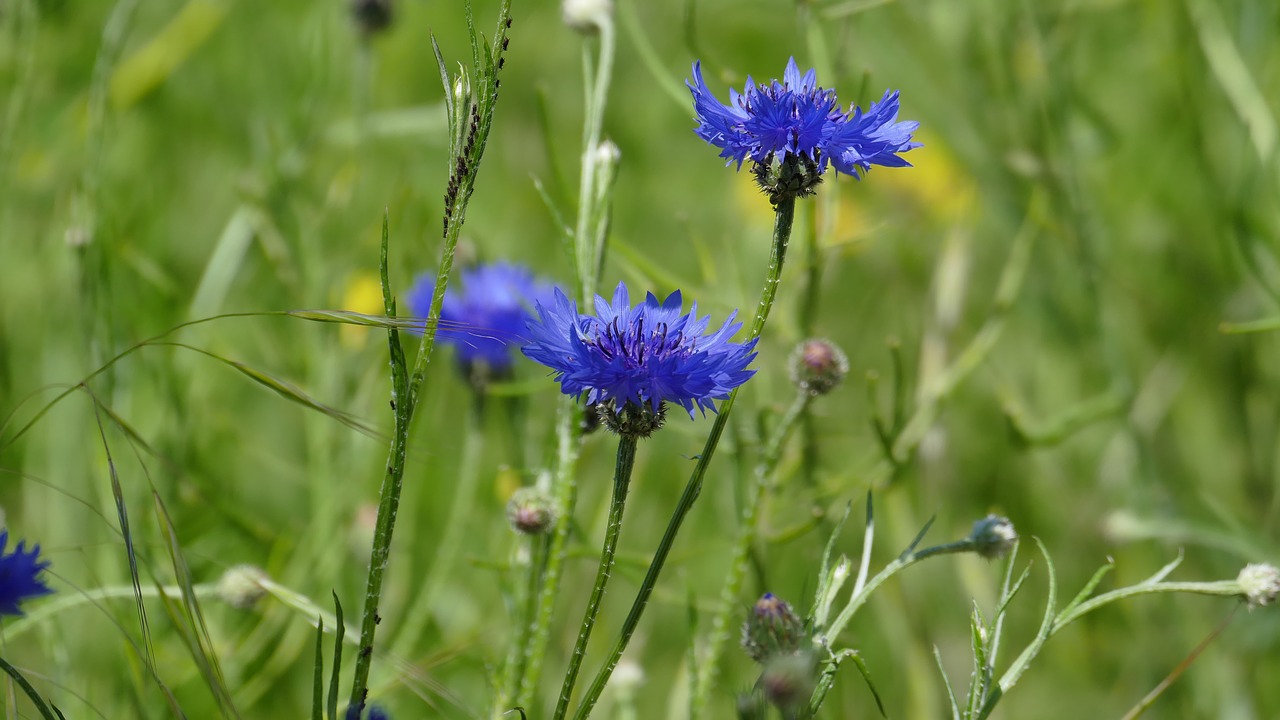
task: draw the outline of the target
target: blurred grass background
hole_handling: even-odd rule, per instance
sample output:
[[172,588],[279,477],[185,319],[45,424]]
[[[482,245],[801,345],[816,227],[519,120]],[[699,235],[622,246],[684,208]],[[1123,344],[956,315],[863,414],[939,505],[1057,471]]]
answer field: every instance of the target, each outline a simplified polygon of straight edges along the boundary
[[[779,74],[791,54],[848,102],[902,89],[902,117],[922,122],[914,170],[874,170],[864,182],[828,179],[817,200],[803,201],[788,277],[735,423],[629,655],[645,672],[639,717],[679,717],[686,680],[691,605],[709,614],[730,550],[739,477],[734,452],[751,452],[759,418],[790,401],[784,356],[800,337],[805,233],[818,233],[822,271],[815,330],[845,347],[853,369],[844,388],[817,403],[817,483],[803,483],[796,452],[765,512],[766,534],[803,522],[815,506],[836,516],[874,486],[882,529],[876,558],[891,559],[935,513],[934,541],[963,536],[974,519],[995,510],[1047,544],[1067,598],[1110,556],[1116,584],[1140,581],[1186,548],[1176,579],[1230,579],[1247,561],[1277,561],[1279,346],[1274,334],[1224,334],[1218,326],[1280,313],[1276,111],[1280,102],[1280,6],[1267,0],[840,1],[705,0],[660,5],[621,0],[619,48],[605,130],[623,153],[606,287],[620,280],[664,294],[678,287],[716,317],[752,306],[768,255],[768,202],[696,137],[682,80],[699,57],[716,92]],[[0,501],[11,534],[43,543],[61,596],[130,582],[102,440],[89,399],[73,394],[12,441],[41,406],[125,348],[183,322],[216,314],[319,307],[378,312],[377,245],[383,207],[391,214],[392,283],[402,297],[416,274],[435,268],[448,152],[439,80],[427,33],[436,32],[447,60],[468,57],[460,2],[400,1],[393,26],[364,47],[344,2],[3,0],[0,24],[0,412],[13,415],[0,437]],[[103,420],[146,582],[173,583],[151,492],[166,504],[195,581],[210,584],[235,563],[259,564],[279,583],[327,607],[331,588],[358,614],[385,444],[279,397],[214,359],[177,347],[146,347],[95,378],[88,388],[147,442],[149,453]],[[463,560],[435,592],[426,633],[401,648],[411,667],[375,662],[375,692],[398,717],[479,717],[510,627],[503,572],[514,547],[501,510],[511,490],[543,466],[556,389],[525,365],[519,377],[533,382],[511,438],[504,399],[491,398],[477,507],[467,526]],[[582,119],[581,44],[554,4],[517,1],[496,122],[465,233],[471,258],[517,260],[566,285],[572,272],[531,178],[540,178],[570,217]],[[1001,709],[1003,718],[1118,717],[1154,686],[1230,611],[1221,600],[1162,595],[1096,613],[1056,637]],[[946,696],[931,654],[937,644],[954,683],[968,679],[968,598],[989,609],[1000,567],[967,557],[930,562],[883,589],[850,629],[894,718],[941,717]],[[70,717],[167,717],[169,709],[132,648],[143,641],[129,594],[61,611],[6,643],[5,656],[41,679]],[[380,332],[253,316],[198,325],[170,338],[252,366],[388,431],[386,349]],[[380,640],[394,642],[432,560],[451,503],[471,401],[446,352],[433,361],[416,425]],[[207,600],[206,617],[231,693],[244,717],[300,717],[309,706],[313,632],[298,613],[270,597],[248,612]],[[872,429],[865,374],[874,371],[887,413],[893,339],[903,347],[909,393],[919,393],[992,317],[996,284],[1020,227],[1035,237],[1029,272],[990,355],[946,403],[912,461],[890,481]],[[1147,717],[1280,718],[1280,619],[1260,611],[1240,615]],[[588,670],[620,622],[709,424],[678,419],[642,446],[619,565]],[[576,540],[543,682],[550,697],[576,632],[606,511],[613,441],[597,434],[586,443]],[[807,606],[830,522],[788,541],[765,544],[743,608],[766,589]],[[215,716],[214,700],[168,618],[149,600],[156,665],[190,718]],[[825,717],[874,717],[867,687],[847,669],[825,707]],[[1035,632],[1045,585],[1038,567],[1013,616],[1007,659]],[[730,717],[732,694],[755,681],[751,662],[731,648],[713,716]],[[494,2],[478,2],[478,26],[489,29]],[[858,532],[848,531],[839,549],[856,556]]]

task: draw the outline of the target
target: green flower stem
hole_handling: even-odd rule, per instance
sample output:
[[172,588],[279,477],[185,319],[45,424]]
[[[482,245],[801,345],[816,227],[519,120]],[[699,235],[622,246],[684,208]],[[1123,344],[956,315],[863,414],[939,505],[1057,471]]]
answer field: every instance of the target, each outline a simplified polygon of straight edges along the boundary
[[494,720],[500,720],[510,708],[523,680],[528,659],[526,652],[533,629],[533,621],[538,608],[540,582],[546,565],[546,555],[550,545],[551,535],[543,535],[518,539],[526,542],[529,553],[529,561],[525,571],[523,594],[518,597],[518,614],[515,619],[516,629],[503,667],[496,697],[492,708]]
[[424,575],[417,594],[417,599],[411,606],[391,650],[393,655],[409,657],[419,639],[435,606],[439,593],[453,570],[462,546],[466,524],[471,520],[476,497],[480,462],[485,450],[483,411],[484,398],[478,394],[465,435],[461,461],[455,485],[453,501],[430,568]]
[[[613,649],[604,665],[598,673],[574,716],[578,720],[586,718],[593,708],[636,629],[682,524],[699,496],[707,469],[726,425],[738,393],[740,386],[722,403],[695,467],[669,522]],[[760,337],[775,300],[793,225],[795,208],[795,198],[785,198],[775,206],[775,222],[770,262],[749,339],[754,340]]]
[[759,511],[766,489],[771,486],[785,446],[814,397],[807,392],[800,391],[785,415],[774,430],[756,467],[751,485],[747,491],[731,562],[713,619],[711,633],[706,651],[697,667],[694,692],[691,703],[691,718],[702,717],[717,675],[721,651],[730,634],[732,616],[739,605],[738,601],[749,562],[751,550],[759,534]]
[[597,574],[564,680],[554,716],[554,720],[561,720],[566,717],[572,694],[610,575],[623,520],[623,513],[636,453],[637,440],[636,436],[622,435],[619,441],[615,471],[613,493],[606,529],[606,533]]
[[527,642],[522,649],[524,673],[519,679],[519,691],[516,697],[516,705],[531,706],[541,677],[541,673],[550,637],[550,628],[563,570],[568,540],[572,527],[572,515],[577,496],[576,466],[580,451],[582,410],[569,396],[561,396],[558,414],[556,475],[553,481],[558,519],[544,561],[546,566],[538,570],[542,576],[542,588],[534,602],[536,609]]

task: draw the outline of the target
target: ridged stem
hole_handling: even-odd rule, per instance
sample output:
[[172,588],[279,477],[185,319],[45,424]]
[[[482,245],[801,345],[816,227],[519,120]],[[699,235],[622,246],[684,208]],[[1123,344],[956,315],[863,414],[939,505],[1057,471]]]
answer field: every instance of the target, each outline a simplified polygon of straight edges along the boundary
[[[685,519],[699,496],[706,472],[728,420],[739,390],[739,387],[722,403],[695,467],[668,524],[617,640],[606,662],[597,675],[574,716],[576,720],[588,717],[634,633],[681,527]],[[760,337],[775,300],[793,225],[795,206],[795,198],[784,198],[775,207],[775,223],[770,261],[749,339],[753,340]]]
[[573,691],[611,572],[622,525],[623,514],[636,452],[637,440],[635,436],[622,435],[619,439],[612,497],[604,542],[597,574],[564,680],[554,715],[554,720],[561,720],[566,716]]

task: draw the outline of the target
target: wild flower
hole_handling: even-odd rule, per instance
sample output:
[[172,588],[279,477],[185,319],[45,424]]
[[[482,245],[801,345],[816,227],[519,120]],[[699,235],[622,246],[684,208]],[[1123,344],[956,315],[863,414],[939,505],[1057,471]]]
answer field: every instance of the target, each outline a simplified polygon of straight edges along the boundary
[[742,94],[731,88],[728,106],[717,100],[706,85],[699,62],[693,64],[692,81],[685,81],[693,96],[698,136],[721,151],[720,156],[740,167],[746,159],[751,159],[757,180],[776,203],[783,196],[799,197],[811,194],[829,164],[838,172],[858,178],[874,165],[901,167],[911,165],[898,155],[921,145],[911,139],[919,123],[912,121],[898,122],[899,92],[887,90],[879,102],[873,102],[866,112],[852,103],[847,111],[842,110],[834,91],[817,86],[815,69],[801,74],[793,57],[788,63],[782,81],[756,84],[749,76]]
[[604,422],[640,413],[661,417],[664,402],[680,405],[693,417],[695,409],[716,411],[714,401],[723,399],[755,373],[746,367],[754,358],[755,341],[735,344],[728,339],[741,328],[734,312],[715,333],[705,334],[710,316],[698,317],[695,302],[688,313],[682,313],[682,296],[678,289],[661,302],[650,292],[643,303],[631,307],[627,286],[619,282],[611,303],[597,295],[594,316],[579,313],[575,302],[556,289],[552,304],[538,304],[539,318],[528,324],[531,341],[521,349],[526,356],[551,368],[564,393],[605,408]]
[[[481,371],[485,375],[506,376],[512,368],[512,347],[526,337],[526,324],[532,317],[531,311],[539,300],[550,297],[551,286],[539,280],[527,269],[514,264],[500,262],[481,265],[461,272],[459,280],[460,293],[451,287],[446,291],[441,310],[441,323],[436,335],[440,340],[457,348],[459,362],[469,376]],[[418,316],[427,315],[435,288],[435,275],[419,276],[406,298],[410,312]]]
[[38,558],[40,548],[38,544],[32,546],[29,552],[25,549],[25,541],[19,541],[12,553],[5,552],[8,541],[8,530],[0,530],[0,615],[24,615],[20,605],[29,599],[52,593],[52,589],[47,586],[41,576],[42,572],[49,566],[49,562]]

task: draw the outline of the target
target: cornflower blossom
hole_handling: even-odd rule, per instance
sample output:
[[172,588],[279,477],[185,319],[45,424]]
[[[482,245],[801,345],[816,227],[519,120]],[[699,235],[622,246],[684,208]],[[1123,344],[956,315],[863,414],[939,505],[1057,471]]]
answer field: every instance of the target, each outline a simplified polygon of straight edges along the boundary
[[685,81],[692,94],[698,127],[695,132],[700,138],[720,149],[726,165],[751,160],[758,181],[776,203],[779,198],[810,195],[830,163],[836,172],[859,178],[873,166],[902,167],[911,165],[898,155],[921,145],[911,139],[919,123],[912,121],[896,122],[899,109],[899,92],[887,90],[879,102],[873,102],[866,112],[852,103],[847,111],[842,110],[834,91],[817,86],[815,69],[801,75],[793,57],[786,67],[782,81],[756,84],[749,76],[742,94],[731,88],[729,105],[719,103],[705,84],[699,61],[693,64],[692,81]]
[[41,577],[43,570],[49,566],[49,562],[38,559],[39,545],[33,545],[29,553],[25,548],[25,541],[20,541],[11,553],[4,552],[8,542],[8,530],[0,530],[0,615],[23,615],[20,605],[28,599],[52,593],[54,591],[46,585]]
[[551,368],[564,393],[608,409],[614,418],[646,413],[661,420],[664,402],[680,405],[693,417],[695,409],[716,411],[714,401],[723,399],[755,373],[746,367],[754,358],[755,339],[743,344],[728,341],[741,327],[734,312],[715,333],[705,334],[711,317],[698,318],[696,302],[687,314],[682,312],[682,294],[677,290],[661,302],[650,292],[644,302],[632,308],[625,284],[619,282],[611,303],[597,295],[594,316],[579,313],[576,304],[557,289],[552,304],[538,304],[539,318],[529,323],[530,342],[521,349],[526,356]]
[[[459,279],[460,293],[447,288],[443,301],[437,339],[456,347],[460,364],[471,374],[481,366],[487,374],[502,376],[509,374],[512,364],[511,347],[525,340],[527,323],[532,317],[532,310],[540,299],[550,299],[551,286],[536,279],[529,270],[513,264],[502,262],[482,265],[462,271]],[[407,296],[407,303],[413,315],[424,316],[428,313],[435,287],[435,275],[423,275],[414,284]]]

